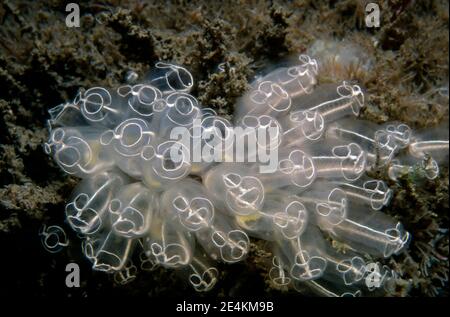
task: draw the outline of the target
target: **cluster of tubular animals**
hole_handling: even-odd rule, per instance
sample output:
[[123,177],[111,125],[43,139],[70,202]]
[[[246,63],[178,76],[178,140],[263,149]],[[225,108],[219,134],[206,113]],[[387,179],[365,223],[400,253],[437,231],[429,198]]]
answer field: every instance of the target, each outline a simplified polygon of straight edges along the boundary
[[[184,67],[159,62],[141,83],[122,86],[114,90],[97,87],[81,91],[72,102],[50,109],[50,137],[44,148],[65,172],[81,178],[65,210],[67,222],[83,239],[82,250],[95,269],[115,274],[117,282],[125,283],[133,278],[136,268],[129,258],[138,251],[141,269],[151,270],[158,266],[178,270],[199,293],[210,290],[220,277],[213,262],[235,263],[243,260],[249,252],[250,236],[270,241],[274,267],[269,268],[269,276],[274,285],[292,287],[302,292],[326,296],[382,295],[395,282],[395,273],[368,258],[386,258],[401,252],[411,238],[399,222],[380,211],[389,202],[392,192],[383,181],[369,178],[365,171],[384,165],[393,179],[420,163],[429,178],[437,177],[439,163],[448,159],[448,141],[435,134],[415,136],[406,124],[394,123],[378,125],[356,119],[364,103],[364,94],[359,86],[349,83],[317,85],[318,63],[306,55],[301,55],[296,65],[276,69],[252,82],[250,90],[238,100],[233,124],[203,106],[189,93],[193,86],[193,77]],[[262,173],[258,160],[215,162],[207,153],[216,158],[218,152],[204,151],[201,162],[192,160],[196,147],[187,149],[182,142],[171,137],[173,128],[182,127],[192,132],[193,124],[199,121],[201,130],[215,137],[198,141],[202,149],[219,144],[230,144],[230,131],[236,127],[264,130],[275,128],[276,134],[267,134],[267,140],[247,149],[246,156],[255,158],[259,150],[277,150],[278,161],[271,173]],[[344,253],[331,246],[330,238],[346,246]],[[221,158],[227,156],[222,145]]]

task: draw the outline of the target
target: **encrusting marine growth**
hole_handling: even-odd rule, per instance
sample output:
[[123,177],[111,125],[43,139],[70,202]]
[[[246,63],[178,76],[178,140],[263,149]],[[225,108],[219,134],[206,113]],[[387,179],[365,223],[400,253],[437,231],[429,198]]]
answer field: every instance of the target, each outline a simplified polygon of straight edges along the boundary
[[[430,180],[439,174],[439,163],[448,162],[448,137],[442,129],[416,135],[407,125],[395,122],[380,125],[356,119],[365,102],[364,92],[358,85],[347,82],[336,84],[317,84],[318,64],[307,55],[300,55],[298,65],[278,68],[255,80],[247,93],[238,100],[233,124],[217,115],[212,109],[202,107],[190,93],[194,84],[192,75],[183,67],[159,62],[141,83],[110,89],[98,87],[80,91],[74,100],[50,110],[50,137],[44,148],[65,172],[81,178],[65,210],[68,223],[83,239],[83,253],[92,261],[93,269],[116,274],[117,282],[126,283],[137,269],[129,260],[133,252],[140,252],[141,269],[151,269],[157,266],[179,270],[199,293],[210,290],[220,277],[213,261],[232,263],[243,260],[249,251],[250,236],[269,241],[274,258],[269,276],[274,285],[293,287],[299,291],[324,296],[381,296],[395,286],[395,271],[367,259],[388,257],[403,251],[411,237],[401,224],[380,210],[389,203],[392,192],[383,181],[369,178],[365,173],[376,167],[385,167],[393,180],[418,164]],[[277,163],[271,171],[264,171],[258,159],[266,151],[277,154]],[[330,243],[330,238],[349,246],[345,253],[335,250]],[[229,153],[240,142],[245,145],[245,152]],[[187,132],[174,139],[174,130]],[[252,143],[252,131],[258,131],[256,142]],[[200,151],[202,160],[191,159]],[[235,128],[241,128],[244,134],[238,135]]]

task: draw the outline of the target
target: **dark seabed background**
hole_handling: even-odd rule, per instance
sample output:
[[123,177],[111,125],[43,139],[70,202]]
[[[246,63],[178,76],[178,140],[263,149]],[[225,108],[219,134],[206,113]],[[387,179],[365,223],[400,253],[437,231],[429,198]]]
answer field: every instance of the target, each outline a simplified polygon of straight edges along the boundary
[[[139,272],[135,281],[123,286],[115,284],[110,275],[91,271],[90,264],[81,254],[80,241],[64,222],[64,206],[78,180],[64,174],[44,152],[42,146],[49,135],[45,123],[48,117],[47,110],[74,97],[80,87],[115,86],[123,82],[129,70],[143,76],[157,60],[171,61],[186,66],[192,73],[196,82],[194,93],[201,103],[216,109],[219,114],[230,117],[235,99],[245,91],[248,81],[263,68],[304,52],[318,39],[344,39],[358,44],[373,56],[374,65],[370,72],[354,72],[346,69],[346,75],[366,88],[369,98],[361,117],[376,122],[403,121],[415,129],[431,127],[448,118],[448,64],[449,22],[448,1],[375,1],[381,7],[381,24],[379,28],[367,28],[364,22],[366,1],[226,1],[177,1],[171,4],[140,1],[79,1],[81,19],[79,28],[68,28],[65,23],[65,1],[5,1],[0,2],[0,195],[1,289],[9,293],[44,296],[149,295],[171,296],[193,294],[193,290],[175,276],[174,272],[162,269],[151,272]],[[444,168],[438,179],[430,182],[412,174],[396,183],[388,180],[385,171],[379,171],[377,176],[386,180],[395,193],[392,203],[385,211],[399,219],[413,236],[409,249],[385,262],[401,275],[394,296],[448,296],[448,168]],[[221,280],[210,295],[278,295],[280,291],[272,288],[267,277],[271,259],[264,242],[253,240],[250,256],[244,262],[229,266],[221,266]],[[51,254],[42,247],[38,232],[43,224],[62,226],[69,236],[70,245],[59,253]],[[65,286],[65,265],[74,261],[81,266],[81,287],[73,290]],[[217,72],[220,63],[225,63],[224,72]],[[300,296],[291,291],[282,294]]]

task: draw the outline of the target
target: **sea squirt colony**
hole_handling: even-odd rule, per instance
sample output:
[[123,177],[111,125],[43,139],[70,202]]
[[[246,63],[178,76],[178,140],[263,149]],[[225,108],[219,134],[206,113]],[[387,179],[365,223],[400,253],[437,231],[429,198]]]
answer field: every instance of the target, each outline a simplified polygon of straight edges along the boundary
[[[306,55],[300,55],[296,65],[280,67],[256,79],[249,90],[237,101],[233,124],[200,104],[190,93],[194,84],[192,75],[183,67],[159,62],[139,84],[129,84],[113,89],[98,87],[80,91],[74,100],[49,110],[50,137],[44,148],[65,172],[81,179],[65,209],[67,223],[83,238],[82,251],[97,270],[115,274],[116,282],[125,283],[134,278],[136,269],[129,258],[138,251],[142,270],[151,270],[158,266],[177,270],[199,292],[211,290],[220,277],[214,261],[233,263],[244,260],[249,251],[251,237],[268,240],[274,258],[268,275],[274,285],[292,287],[301,292],[325,296],[383,295],[395,286],[395,272],[370,259],[387,258],[404,250],[411,237],[399,222],[380,210],[389,203],[392,193],[384,181],[369,178],[365,172],[384,166],[393,180],[417,167],[430,179],[437,177],[440,163],[448,163],[448,138],[443,129],[416,134],[405,124],[394,122],[379,125],[356,118],[365,104],[365,94],[358,85],[344,81],[338,84],[317,84],[318,63]],[[272,173],[262,173],[258,162],[232,162],[214,163],[212,158],[199,162],[192,161],[181,143],[170,138],[171,129],[178,127],[189,129],[199,120],[203,131],[207,131],[224,145],[229,138],[228,132],[234,127],[265,129],[276,127],[277,135],[269,134],[269,142],[257,144],[247,155],[255,155],[256,150],[277,148],[279,161]],[[347,246],[344,253],[332,247],[331,238]],[[199,142],[204,147],[212,146],[208,138]],[[174,151],[181,159],[173,159]]]

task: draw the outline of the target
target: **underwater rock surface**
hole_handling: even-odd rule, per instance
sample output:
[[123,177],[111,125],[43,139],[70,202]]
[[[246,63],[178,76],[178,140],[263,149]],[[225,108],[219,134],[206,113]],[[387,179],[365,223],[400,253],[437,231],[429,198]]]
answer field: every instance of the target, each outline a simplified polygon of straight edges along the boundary
[[[266,65],[277,64],[280,59],[305,52],[319,39],[333,42],[341,39],[363,48],[373,61],[369,68],[328,66],[332,71],[317,78],[322,84],[351,78],[369,91],[368,104],[361,114],[362,118],[375,122],[401,121],[416,129],[433,127],[448,118],[448,5],[445,1],[413,2],[406,6],[381,3],[382,19],[380,29],[367,29],[364,24],[364,8],[356,1],[344,1],[335,5],[274,2],[254,4],[237,3],[228,5],[194,3],[174,5],[144,5],[140,2],[99,4],[95,5],[81,4],[81,28],[69,30],[64,23],[66,13],[64,3],[57,1],[32,2],[7,1],[0,4],[0,107],[1,115],[0,154],[0,230],[2,240],[16,241],[15,245],[7,244],[4,253],[16,262],[6,282],[9,291],[26,291],[37,295],[68,294],[83,296],[111,292],[115,294],[182,294],[189,287],[181,285],[172,273],[163,270],[142,275],[129,285],[117,286],[112,279],[90,271],[89,264],[83,257],[76,242],[56,254],[48,254],[42,247],[37,234],[42,224],[63,224],[64,202],[78,181],[64,175],[47,157],[40,145],[49,136],[45,124],[48,108],[74,96],[79,87],[114,86],[122,82],[130,70],[142,75],[158,60],[169,60],[188,67],[199,82],[194,91],[200,102],[209,105],[221,115],[231,117],[236,99],[245,92],[248,84]],[[385,211],[401,221],[414,238],[407,252],[387,261],[401,273],[400,284],[393,295],[432,296],[448,294],[448,171],[444,170],[437,179],[430,181],[422,177],[420,171],[413,171],[392,183],[382,169],[373,177],[385,179],[394,191],[391,205]],[[225,295],[275,293],[267,279],[271,256],[261,241],[251,245],[248,259],[243,263],[224,268],[216,293]],[[68,290],[61,282],[65,277],[64,266],[70,262],[80,263],[83,274],[80,290]],[[78,239],[66,230],[70,242]]]

